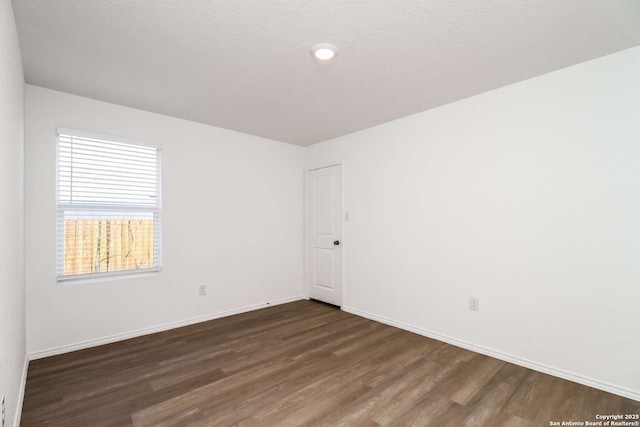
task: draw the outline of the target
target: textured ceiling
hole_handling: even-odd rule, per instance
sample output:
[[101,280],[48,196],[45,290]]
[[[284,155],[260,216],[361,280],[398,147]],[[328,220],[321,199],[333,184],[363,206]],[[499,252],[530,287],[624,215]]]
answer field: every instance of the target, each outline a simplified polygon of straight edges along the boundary
[[[640,44],[640,1],[634,0],[287,0],[13,0],[27,83],[300,145],[306,145],[329,139]],[[338,45],[340,55],[329,65],[316,63],[309,55],[310,46],[322,41]]]

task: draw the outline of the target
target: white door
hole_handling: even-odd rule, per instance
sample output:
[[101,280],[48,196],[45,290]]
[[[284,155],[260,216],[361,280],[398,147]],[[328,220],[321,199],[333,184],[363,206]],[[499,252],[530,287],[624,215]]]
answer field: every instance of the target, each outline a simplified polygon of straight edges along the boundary
[[342,305],[342,208],[341,181],[341,165],[336,165],[307,171],[307,278],[309,286],[309,297],[315,299],[339,306]]

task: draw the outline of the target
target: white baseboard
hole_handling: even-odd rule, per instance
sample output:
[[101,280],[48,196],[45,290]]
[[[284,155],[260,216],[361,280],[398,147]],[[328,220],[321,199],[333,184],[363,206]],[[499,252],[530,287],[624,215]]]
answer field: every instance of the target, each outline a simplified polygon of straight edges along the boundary
[[28,368],[29,364],[29,358],[27,354],[25,354],[22,376],[21,377],[20,387],[16,407],[14,419],[14,427],[19,427],[20,425],[23,405],[25,393],[26,384]]
[[184,320],[136,330],[128,332],[99,338],[31,353],[28,356],[29,360],[34,360],[98,346],[112,343],[150,334],[155,333],[190,325],[215,319],[251,311],[304,299],[302,295],[291,297],[259,304],[248,306],[226,311]]
[[355,308],[342,306],[342,309],[347,312],[405,330],[430,338],[445,342],[456,346],[537,371],[601,390],[638,401],[640,401],[640,391],[625,388],[590,378],[561,369],[556,368],[540,363],[525,359],[484,347],[425,329],[369,313]]

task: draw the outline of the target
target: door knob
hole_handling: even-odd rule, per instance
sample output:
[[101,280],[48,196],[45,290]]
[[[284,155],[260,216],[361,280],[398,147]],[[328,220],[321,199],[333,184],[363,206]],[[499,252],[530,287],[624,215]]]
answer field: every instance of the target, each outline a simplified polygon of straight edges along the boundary
[[336,240],[332,243],[337,246],[338,245],[340,244],[340,241],[338,240]]

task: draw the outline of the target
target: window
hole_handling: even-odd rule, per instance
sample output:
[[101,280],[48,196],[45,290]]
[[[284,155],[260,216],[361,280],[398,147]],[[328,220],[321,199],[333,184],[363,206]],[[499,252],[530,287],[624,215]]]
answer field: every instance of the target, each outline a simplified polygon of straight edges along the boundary
[[118,138],[98,136],[79,131],[57,128],[57,276],[59,281],[82,278],[154,271],[160,271],[160,220],[161,214],[159,149]]

